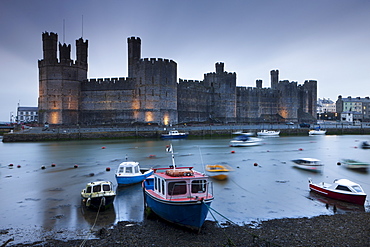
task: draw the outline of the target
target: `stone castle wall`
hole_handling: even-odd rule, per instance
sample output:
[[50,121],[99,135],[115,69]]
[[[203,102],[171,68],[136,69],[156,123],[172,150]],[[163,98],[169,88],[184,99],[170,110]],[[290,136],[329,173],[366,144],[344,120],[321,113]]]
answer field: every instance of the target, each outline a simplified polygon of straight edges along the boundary
[[279,70],[271,70],[271,88],[262,88],[262,80],[256,80],[256,87],[236,87],[236,73],[231,73],[224,71],[224,63],[215,63],[215,72],[205,74],[202,81],[184,80],[180,79],[177,83],[177,63],[172,60],[159,58],[141,58],[141,39],[136,37],[128,38],[128,77],[112,78],[99,78],[87,79],[87,48],[88,42],[81,39],[76,40],[76,61],[70,58],[71,45],[59,44],[59,59],[57,55],[57,35],[53,33],[43,33],[43,47],[44,57],[39,62],[39,122],[44,123],[72,125],[125,124],[140,123],[164,125],[191,122],[213,122],[228,123],[233,122],[296,121],[300,119],[313,118],[316,114],[317,81],[307,81],[301,86],[297,82],[279,81]]

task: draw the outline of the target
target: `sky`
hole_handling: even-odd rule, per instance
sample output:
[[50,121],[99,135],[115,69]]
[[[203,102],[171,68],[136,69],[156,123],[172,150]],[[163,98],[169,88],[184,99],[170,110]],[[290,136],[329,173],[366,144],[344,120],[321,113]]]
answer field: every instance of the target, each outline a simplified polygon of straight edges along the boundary
[[237,73],[237,86],[255,87],[256,79],[263,79],[263,87],[270,87],[270,70],[279,69],[279,80],[297,81],[301,85],[306,80],[318,80],[318,97],[335,100],[340,96],[365,97],[370,95],[369,79],[370,65],[370,1],[365,0],[187,0],[13,0],[0,0],[0,71],[1,75],[0,104],[0,121],[9,121],[11,114],[16,115],[17,106],[37,106],[38,96],[38,60],[43,59],[42,44],[42,32],[57,32],[60,43],[72,44],[71,58],[76,59],[75,41],[81,37],[88,42],[88,78],[127,77],[127,38],[133,36],[142,38],[142,58],[165,58],[177,61],[178,79],[203,80],[204,74],[215,71],[215,63],[223,61],[225,71]]

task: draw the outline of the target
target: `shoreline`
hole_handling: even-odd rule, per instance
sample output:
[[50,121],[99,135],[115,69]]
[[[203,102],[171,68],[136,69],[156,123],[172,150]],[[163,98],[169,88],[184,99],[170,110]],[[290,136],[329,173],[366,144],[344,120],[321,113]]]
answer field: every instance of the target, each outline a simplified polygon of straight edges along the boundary
[[227,246],[369,246],[370,240],[370,213],[362,212],[355,212],[351,213],[316,216],[312,218],[287,218],[262,221],[256,228],[251,225],[238,226],[229,224],[224,224],[222,228],[212,221],[206,221],[199,234],[157,219],[147,219],[140,223],[127,221],[119,222],[114,227],[97,229],[93,232],[95,239],[87,239],[83,238],[65,241],[58,239],[58,231],[54,236],[50,235],[41,241],[37,241],[33,243],[28,243],[12,245],[13,240],[2,244],[1,247],[10,246],[87,246],[101,247],[104,246],[171,246],[175,245],[180,246]]
[[[162,126],[118,127],[119,126],[105,127],[55,127],[45,130],[45,128],[39,127],[32,127],[25,129],[3,134],[2,142],[23,142],[46,141],[58,141],[81,140],[114,139],[160,138],[161,134],[168,133],[168,130],[173,129],[188,133],[190,138],[217,137],[222,137],[227,136],[233,138],[235,132],[242,131],[255,133],[263,129],[267,129],[263,126],[255,125],[196,125],[192,126],[177,126],[177,128]],[[362,126],[329,125],[325,128],[327,131],[326,135],[370,135],[370,126],[366,125]],[[276,125],[269,129],[276,129],[280,130],[280,136],[301,136],[308,135],[309,128],[301,128],[297,126],[283,125]]]

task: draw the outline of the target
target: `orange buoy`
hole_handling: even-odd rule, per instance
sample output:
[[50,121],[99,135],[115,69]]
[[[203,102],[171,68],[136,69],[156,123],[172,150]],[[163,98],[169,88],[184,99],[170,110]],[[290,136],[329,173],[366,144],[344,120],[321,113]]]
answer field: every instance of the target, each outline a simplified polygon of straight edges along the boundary
[[17,168],[21,168],[21,165],[17,165]]
[[57,165],[53,163],[53,164],[50,165],[53,167],[55,167]]
[[10,167],[14,166],[12,165],[14,164],[9,164]]
[[234,149],[233,151],[232,149],[231,153],[235,153]]
[[149,155],[149,158],[155,158],[157,156],[155,155]]
[[258,166],[258,164],[256,163],[254,163],[254,166]]
[[102,149],[105,149],[107,147],[103,146]]
[[107,166],[106,171],[110,171],[110,167],[108,167]]
[[303,151],[303,149],[301,148],[299,148],[299,151]]
[[74,168],[78,168],[78,165],[76,164],[75,163]]

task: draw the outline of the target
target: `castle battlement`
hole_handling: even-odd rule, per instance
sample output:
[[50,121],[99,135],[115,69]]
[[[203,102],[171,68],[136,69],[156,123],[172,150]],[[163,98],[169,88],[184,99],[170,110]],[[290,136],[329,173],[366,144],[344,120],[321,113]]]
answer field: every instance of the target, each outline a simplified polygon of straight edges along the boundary
[[81,87],[82,87],[82,91],[105,90],[131,90],[135,87],[133,85],[135,81],[136,80],[132,78],[121,77],[117,78],[91,78],[82,82]]
[[159,63],[172,64],[176,64],[176,62],[172,60],[168,59],[158,58],[141,58],[140,61],[141,62],[154,64]]

